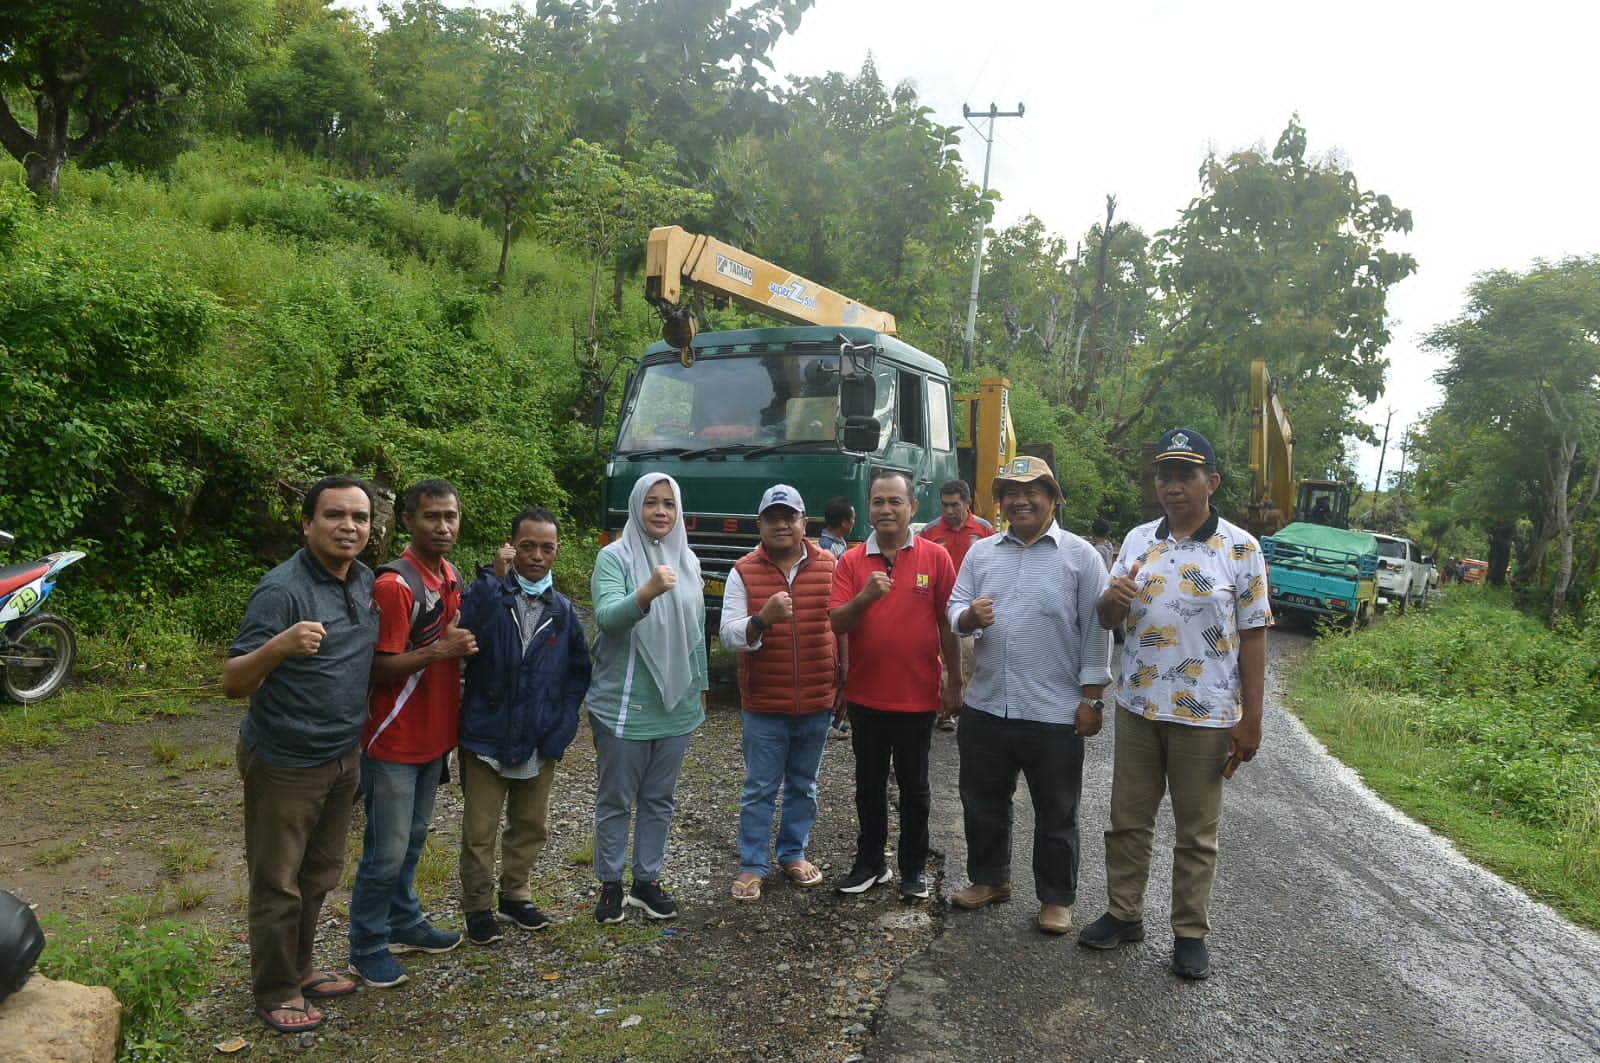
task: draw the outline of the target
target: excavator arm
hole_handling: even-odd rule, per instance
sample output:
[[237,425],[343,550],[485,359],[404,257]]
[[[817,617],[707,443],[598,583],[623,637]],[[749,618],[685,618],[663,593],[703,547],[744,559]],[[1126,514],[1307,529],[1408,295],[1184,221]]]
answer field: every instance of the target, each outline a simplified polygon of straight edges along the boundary
[[1272,534],[1293,518],[1295,507],[1295,485],[1293,477],[1293,428],[1273,385],[1264,360],[1256,359],[1251,366],[1249,465],[1252,475],[1251,496],[1240,512],[1241,522],[1254,535]]
[[897,336],[895,316],[866,306],[738,248],[703,235],[692,234],[677,226],[653,228],[647,243],[645,298],[664,318],[663,338],[681,349],[687,349],[696,331],[691,313],[682,302],[685,288],[695,289],[792,324],[863,327]]

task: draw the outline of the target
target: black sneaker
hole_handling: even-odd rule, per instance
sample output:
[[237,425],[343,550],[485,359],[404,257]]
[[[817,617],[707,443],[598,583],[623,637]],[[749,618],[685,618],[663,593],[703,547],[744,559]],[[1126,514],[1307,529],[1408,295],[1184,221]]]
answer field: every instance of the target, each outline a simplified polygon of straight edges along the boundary
[[1125,921],[1107,912],[1080,931],[1077,939],[1079,944],[1094,949],[1109,950],[1125,942],[1143,941],[1145,934],[1143,920]]
[[466,931],[468,939],[475,945],[489,945],[503,938],[493,913],[485,911],[466,912]]
[[838,894],[861,894],[879,884],[888,882],[892,876],[887,866],[875,869],[856,867],[846,876],[835,881],[834,888]]
[[531,903],[527,901],[501,898],[498,908],[498,918],[511,922],[525,930],[541,930],[551,925],[552,920]]
[[625,902],[629,906],[641,908],[649,918],[659,920],[675,919],[679,913],[678,905],[662,890],[658,881],[639,882],[634,881]]
[[902,900],[910,902],[928,899],[930,895],[930,887],[924,874],[920,873],[907,877],[903,876],[899,888],[899,894]]
[[608,924],[618,923],[624,920],[624,903],[621,882],[604,882],[602,886],[600,897],[594,912],[597,923]]
[[1172,970],[1180,976],[1192,979],[1204,979],[1208,977],[1211,965],[1208,948],[1203,938],[1189,937],[1175,937],[1172,964]]

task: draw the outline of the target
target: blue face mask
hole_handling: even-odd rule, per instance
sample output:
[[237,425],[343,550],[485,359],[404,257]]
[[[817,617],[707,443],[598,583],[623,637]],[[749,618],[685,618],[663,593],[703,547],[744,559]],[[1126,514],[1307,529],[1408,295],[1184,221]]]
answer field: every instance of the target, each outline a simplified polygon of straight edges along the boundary
[[518,583],[524,592],[532,596],[538,596],[542,595],[551,588],[553,581],[553,574],[547,572],[543,578],[535,583],[524,578],[518,573],[512,572],[516,577]]

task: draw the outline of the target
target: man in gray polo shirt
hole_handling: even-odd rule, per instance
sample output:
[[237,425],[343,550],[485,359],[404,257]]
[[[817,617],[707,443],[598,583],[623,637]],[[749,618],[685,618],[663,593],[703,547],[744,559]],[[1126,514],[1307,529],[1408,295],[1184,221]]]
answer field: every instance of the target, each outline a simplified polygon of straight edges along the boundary
[[946,608],[951,626],[963,635],[975,634],[976,670],[966,689],[958,741],[960,756],[959,781],[971,884],[951,896],[956,907],[975,909],[1010,898],[1012,801],[1019,772],[1026,777],[1035,812],[1033,868],[1041,931],[1064,935],[1070,928],[1079,867],[1078,809],[1085,738],[1100,732],[1104,688],[1110,679],[1111,634],[1100,625],[1094,606],[1109,577],[1093,545],[1056,525],[1053,511],[1063,495],[1046,461],[1026,455],[1007,464],[991,485],[1009,529],[971,545]]
[[250,697],[236,752],[243,784],[252,986],[257,1016],[280,1033],[314,1030],[323,1020],[313,1001],[354,992],[354,983],[313,967],[312,951],[323,900],[342,875],[347,831],[359,777],[358,743],[367,714],[367,692],[379,621],[372,600],[374,573],[357,558],[369,539],[373,505],[370,490],[361,480],[327,476],[311,487],[302,504],[305,547],[264,576],[252,593],[223,671],[222,688],[226,697]]

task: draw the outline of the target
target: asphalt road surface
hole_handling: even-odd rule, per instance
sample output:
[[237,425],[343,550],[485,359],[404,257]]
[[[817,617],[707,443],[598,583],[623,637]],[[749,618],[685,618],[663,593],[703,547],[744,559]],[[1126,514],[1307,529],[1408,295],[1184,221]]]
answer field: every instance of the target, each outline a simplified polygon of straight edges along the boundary
[[[1170,973],[1170,811],[1163,806],[1147,903],[1147,940],[1102,953],[1038,933],[1030,865],[1031,811],[1025,782],[1019,782],[1013,857],[1016,891],[1012,901],[975,912],[950,910],[944,933],[897,976],[865,1058],[876,1061],[1199,1060],[1504,1061],[1547,1063],[1600,1060],[1600,939],[1530,900],[1379,800],[1279,707],[1279,666],[1310,643],[1306,636],[1270,633],[1265,736],[1260,754],[1228,783],[1212,908],[1212,975],[1199,983]],[[1109,800],[1112,712],[1105,730],[1089,743],[1080,820],[1082,859],[1075,923],[1083,926],[1105,910],[1103,837]],[[941,901],[966,883],[954,735],[935,732],[933,846],[947,855]]]

